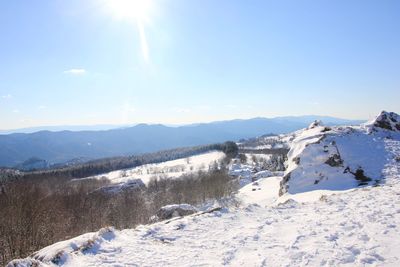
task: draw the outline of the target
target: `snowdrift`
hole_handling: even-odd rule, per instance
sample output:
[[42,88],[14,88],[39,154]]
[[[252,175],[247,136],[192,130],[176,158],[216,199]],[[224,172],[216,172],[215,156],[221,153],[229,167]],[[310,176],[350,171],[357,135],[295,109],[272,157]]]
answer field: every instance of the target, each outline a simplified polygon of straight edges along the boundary
[[49,246],[37,252],[25,259],[13,260],[6,267],[35,267],[43,266],[41,267],[62,265],[66,263],[75,255],[81,253],[95,253],[103,242],[111,240],[115,238],[115,230],[111,227],[104,228],[94,233],[88,233],[72,239],[56,243],[56,244]]

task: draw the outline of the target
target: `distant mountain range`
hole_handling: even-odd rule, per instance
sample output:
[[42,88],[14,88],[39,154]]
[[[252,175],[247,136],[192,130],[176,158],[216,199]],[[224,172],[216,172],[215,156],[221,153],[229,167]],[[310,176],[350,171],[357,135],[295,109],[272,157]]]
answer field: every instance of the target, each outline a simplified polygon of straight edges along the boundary
[[39,160],[44,160],[50,164],[61,163],[84,158],[88,159],[137,154],[173,148],[206,144],[249,138],[271,133],[277,134],[291,132],[306,127],[315,120],[321,120],[327,125],[350,125],[359,124],[363,121],[350,120],[321,116],[303,116],[299,117],[257,118],[250,119],[223,121],[188,125],[175,127],[158,124],[140,124],[130,127],[122,127],[113,129],[101,130],[69,131],[43,131],[24,133],[0,134],[0,166],[7,167],[15,167],[32,158]]
[[73,131],[97,131],[114,129],[121,128],[131,127],[135,125],[114,125],[102,124],[100,125],[66,125],[48,126],[44,126],[32,127],[16,129],[4,130],[0,130],[0,135],[3,134],[24,133],[33,133],[41,131],[66,131],[64,130]]

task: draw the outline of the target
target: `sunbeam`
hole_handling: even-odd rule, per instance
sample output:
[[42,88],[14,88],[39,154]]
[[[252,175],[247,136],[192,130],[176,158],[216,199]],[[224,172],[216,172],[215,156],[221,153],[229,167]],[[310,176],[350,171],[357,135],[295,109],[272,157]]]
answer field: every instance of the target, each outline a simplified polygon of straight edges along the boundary
[[145,62],[149,62],[149,48],[146,36],[145,29],[145,24],[149,22],[150,18],[150,14],[153,8],[154,4],[152,0],[105,0],[105,7],[107,11],[111,13],[116,19],[130,22],[138,24],[137,25],[140,41],[141,51],[143,58]]

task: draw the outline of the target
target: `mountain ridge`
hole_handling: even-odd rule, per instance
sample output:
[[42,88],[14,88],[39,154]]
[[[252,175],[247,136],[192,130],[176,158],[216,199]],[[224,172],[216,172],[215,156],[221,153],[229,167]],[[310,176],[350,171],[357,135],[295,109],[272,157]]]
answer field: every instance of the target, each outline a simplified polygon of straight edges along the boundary
[[[98,158],[138,154],[174,148],[208,144],[254,137],[270,133],[278,134],[290,132],[306,127],[315,118],[309,117],[301,121],[266,119],[235,120],[174,127],[167,126],[160,124],[139,124],[131,127],[97,131],[61,131],[57,132],[43,131],[32,133],[15,133],[7,135],[0,135],[0,166],[9,167],[14,167],[28,159],[34,157],[48,161],[50,164],[61,163],[77,158],[99,159]],[[338,119],[336,123],[331,124],[357,124],[357,121]]]
[[7,135],[20,133],[21,134],[28,134],[45,131],[56,132],[70,131],[74,132],[89,131],[104,131],[130,128],[142,125],[154,126],[155,125],[161,125],[174,128],[194,126],[209,124],[212,124],[228,122],[235,122],[257,120],[284,120],[297,121],[314,120],[316,119],[326,121],[329,123],[329,121],[340,122],[348,123],[349,122],[356,124],[366,121],[367,120],[350,119],[346,119],[335,117],[330,116],[314,115],[304,115],[300,116],[291,116],[263,117],[256,117],[245,119],[238,119],[220,120],[208,122],[204,122],[183,124],[174,124],[152,123],[147,123],[117,124],[105,124],[83,125],[64,125],[42,126],[26,127],[22,128],[10,129],[6,129],[0,130],[0,135]]

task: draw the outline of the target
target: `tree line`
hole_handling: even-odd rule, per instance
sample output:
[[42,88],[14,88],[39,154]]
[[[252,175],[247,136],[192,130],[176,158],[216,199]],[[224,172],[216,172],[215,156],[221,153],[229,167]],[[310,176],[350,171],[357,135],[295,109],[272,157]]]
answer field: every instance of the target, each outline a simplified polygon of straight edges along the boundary
[[[159,208],[165,205],[185,203],[198,205],[212,199],[219,199],[230,195],[237,190],[237,181],[228,176],[225,163],[209,165],[209,171],[185,175],[177,179],[159,178],[153,177],[147,186],[138,188],[127,188],[114,195],[98,189],[110,185],[110,181],[106,179],[82,179],[75,181],[70,178],[96,174],[100,171],[109,171],[121,166],[128,167],[139,163],[127,159],[127,163],[116,160],[97,161],[84,167],[29,173],[21,179],[16,179],[0,182],[0,265],[4,265],[12,259],[26,257],[32,253],[48,245],[88,232],[96,231],[102,227],[113,226],[118,229],[131,228],[139,224],[146,224]],[[160,152],[144,155],[140,160],[141,164],[168,159],[172,159],[177,156],[189,156],[200,151],[217,150],[224,151],[227,155],[225,162],[237,154],[237,148],[235,143],[226,143],[218,145],[206,146],[189,149],[172,150],[177,153]]]
[[172,149],[138,155],[116,157],[99,159],[74,165],[45,170],[31,171],[25,172],[7,169],[0,170],[0,182],[12,179],[40,179],[44,177],[55,177],[59,179],[83,178],[110,172],[112,171],[132,168],[147,164],[164,162],[181,158],[184,158],[215,150],[224,152],[230,158],[237,156],[238,148],[236,143],[229,141],[224,143]]

